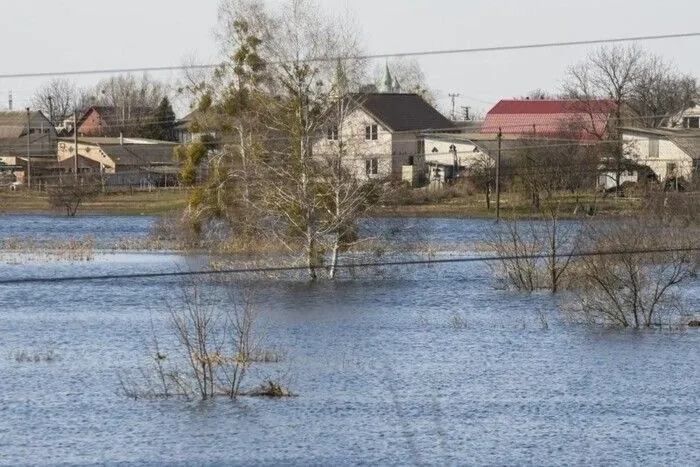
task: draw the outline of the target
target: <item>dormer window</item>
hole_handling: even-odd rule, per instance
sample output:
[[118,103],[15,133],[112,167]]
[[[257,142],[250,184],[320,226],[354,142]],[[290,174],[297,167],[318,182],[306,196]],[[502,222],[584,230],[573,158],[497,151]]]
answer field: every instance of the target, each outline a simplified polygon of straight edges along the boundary
[[332,125],[334,126],[330,126],[327,130],[327,140],[337,141],[339,137],[337,125]]
[[367,125],[365,129],[365,139],[368,140],[377,140],[378,138],[378,126],[375,124],[371,125]]

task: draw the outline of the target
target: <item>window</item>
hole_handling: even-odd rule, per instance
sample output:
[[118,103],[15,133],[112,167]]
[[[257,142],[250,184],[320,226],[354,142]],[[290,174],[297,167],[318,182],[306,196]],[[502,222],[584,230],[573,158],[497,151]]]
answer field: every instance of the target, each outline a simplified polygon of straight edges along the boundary
[[408,164],[409,166],[413,166],[414,164],[414,156],[409,156],[408,159]]
[[666,167],[667,175],[666,173],[667,178],[671,178],[676,176],[676,163],[672,163],[671,162],[667,163]]
[[659,156],[659,140],[654,138],[650,138],[649,143],[649,158],[658,158]]
[[378,172],[378,161],[377,157],[372,159],[367,159],[366,162],[366,173],[368,176],[371,175],[376,175]]
[[686,128],[700,128],[700,117],[684,117],[683,120],[683,127]]
[[376,124],[372,125],[367,125],[365,129],[365,139],[368,140],[377,140],[378,138],[378,128]]
[[327,140],[338,140],[338,127],[336,125],[329,127],[327,130]]

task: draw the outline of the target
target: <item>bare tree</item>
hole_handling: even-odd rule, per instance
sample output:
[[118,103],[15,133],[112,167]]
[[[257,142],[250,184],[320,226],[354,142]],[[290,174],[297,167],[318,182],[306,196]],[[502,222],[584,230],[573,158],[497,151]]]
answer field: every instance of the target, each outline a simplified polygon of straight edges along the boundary
[[[602,145],[601,166],[603,171],[614,175],[617,192],[621,191],[621,175],[630,169],[619,129],[626,124],[634,123],[655,127],[667,122],[669,116],[688,106],[697,95],[695,78],[679,74],[667,61],[646,51],[636,44],[626,45],[604,46],[591,52],[586,60],[569,68],[563,87],[564,95],[577,100],[583,108],[589,107],[589,119],[582,125],[594,138],[610,143]],[[610,116],[607,125],[601,125],[598,117],[607,105],[601,98],[611,103]]]
[[75,216],[81,204],[86,201],[95,198],[100,192],[101,184],[99,179],[91,176],[81,176],[78,180],[70,176],[56,185],[48,188],[48,200],[51,205],[60,209],[65,209],[67,216],[71,217]]
[[491,205],[491,195],[494,188],[496,179],[495,168],[495,163],[491,157],[483,153],[479,158],[475,159],[467,169],[467,179],[471,181],[479,191],[484,192],[485,196],[486,209],[490,211]]
[[32,108],[42,111],[50,120],[55,125],[60,124],[63,120],[72,115],[77,106],[77,102],[79,93],[77,86],[73,81],[61,78],[56,78],[42,85],[34,94],[31,100]]
[[236,162],[236,168],[227,172],[237,183],[248,210],[254,212],[256,218],[277,217],[279,228],[269,233],[293,252],[301,245],[309,277],[315,280],[321,261],[324,238],[338,221],[329,223],[326,199],[319,191],[329,179],[323,177],[324,166],[312,156],[312,145],[322,131],[332,102],[342,96],[335,81],[339,67],[343,69],[344,89],[350,89],[361,74],[361,61],[352,59],[338,63],[332,56],[359,56],[356,36],[346,23],[323,13],[319,6],[308,0],[292,0],[276,10],[266,9],[262,2],[253,0],[232,0],[222,2],[220,13],[220,40],[232,52],[225,65],[231,72],[225,81],[230,92],[209,96],[212,102],[227,102],[226,96],[234,96],[229,107],[248,110],[233,116],[236,121],[229,125],[234,142],[228,146]]
[[498,224],[495,230],[492,246],[500,259],[494,268],[496,274],[509,286],[522,291],[532,291],[538,289],[549,289],[553,294],[559,291],[575,256],[579,250],[581,239],[581,233],[576,225],[572,224],[561,225],[559,217],[559,206],[555,203],[547,203],[546,215],[541,219],[526,221],[511,219]]
[[649,55],[647,62],[641,71],[638,81],[633,90],[629,103],[639,116],[641,124],[648,127],[655,128],[669,124],[671,117],[681,112],[692,105],[698,98],[697,79],[690,75],[684,75],[678,72],[670,63],[655,55]]
[[[667,316],[677,308],[677,286],[693,276],[697,265],[692,248],[696,246],[694,240],[696,234],[687,229],[668,225],[656,217],[641,215],[634,218],[608,223],[591,223],[586,231],[587,244],[584,250],[598,253],[584,256],[578,261],[573,282],[576,286],[577,302],[570,304],[568,310],[575,319],[602,324],[638,328],[668,322]],[[599,254],[608,251],[615,254]]]
[[330,250],[330,257],[328,261],[328,274],[331,279],[335,278],[341,254],[362,241],[358,234],[359,228],[358,221],[372,208],[380,202],[387,193],[379,179],[360,180],[355,172],[356,162],[362,159],[362,153],[357,146],[357,137],[350,128],[346,128],[346,118],[361,104],[356,99],[348,97],[338,100],[327,114],[326,125],[326,133],[331,136],[325,147],[326,151],[313,155],[320,165],[320,172],[318,177],[317,192],[321,200],[319,208],[321,217],[320,232],[322,241]]
[[[201,280],[183,284],[181,299],[169,304],[165,322],[176,338],[176,345],[165,346],[162,342],[166,341],[159,336],[163,330],[153,325],[150,350],[152,367],[144,369],[135,377],[131,377],[126,373],[120,374],[121,388],[127,396],[134,397],[164,398],[178,396],[190,399],[209,399],[219,396],[234,398],[244,394],[257,395],[257,390],[247,392],[242,389],[242,385],[251,367],[257,362],[278,362],[280,357],[262,348],[262,341],[256,330],[256,312],[253,302],[231,288],[231,283],[211,284]],[[282,390],[266,395],[279,396],[290,396],[290,391]],[[221,286],[228,290],[221,296]],[[280,389],[279,382],[273,382]]]
[[401,92],[410,93],[415,93],[419,95],[432,105],[436,105],[437,99],[437,92],[428,86],[427,80],[418,60],[404,57],[397,57],[388,60],[386,63],[379,64],[375,67],[373,75],[375,83],[381,83],[384,77],[385,67],[388,67],[394,80],[394,87],[397,83]]
[[89,89],[82,90],[76,100],[76,108],[86,109],[91,106],[102,106],[114,108],[113,113],[110,117],[110,134],[117,137],[119,133],[138,134],[143,128],[147,128],[153,124],[152,116],[164,97],[167,97],[169,90],[165,84],[152,78],[147,73],[139,77],[129,74],[125,74],[102,79]]

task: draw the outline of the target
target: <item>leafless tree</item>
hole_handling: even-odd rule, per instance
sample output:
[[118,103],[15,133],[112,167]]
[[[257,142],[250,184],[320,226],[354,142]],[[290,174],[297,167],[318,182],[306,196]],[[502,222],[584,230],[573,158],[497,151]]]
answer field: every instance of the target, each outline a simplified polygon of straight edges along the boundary
[[580,246],[581,234],[576,225],[570,224],[562,226],[560,222],[558,207],[555,203],[548,203],[546,216],[541,219],[526,221],[515,219],[505,220],[496,226],[493,238],[492,246],[500,259],[494,267],[495,273],[509,286],[522,291],[532,291],[538,289],[549,289],[553,294],[560,290],[564,279]]
[[[656,127],[667,121],[669,116],[688,106],[697,95],[695,79],[689,76],[680,74],[667,62],[660,57],[646,51],[636,44],[604,46],[591,52],[586,60],[569,68],[563,87],[564,96],[577,100],[584,107],[589,106],[589,119],[581,126],[593,137],[601,141],[609,141],[609,144],[602,145],[601,162],[604,171],[614,174],[617,191],[620,192],[622,173],[628,170],[625,151],[619,129],[623,126],[632,123]],[[605,110],[606,105],[601,99],[611,102],[610,116],[607,125],[602,125],[596,116]]]
[[635,110],[642,125],[655,128],[669,124],[672,117],[694,104],[698,98],[698,90],[696,77],[679,73],[672,64],[655,55],[649,55],[640,75],[628,104]]
[[337,100],[327,115],[325,124],[332,137],[328,142],[326,151],[313,156],[320,164],[316,192],[321,201],[319,208],[321,220],[319,225],[321,242],[331,251],[328,261],[328,274],[331,279],[335,278],[341,253],[363,240],[358,235],[358,221],[372,208],[381,202],[387,191],[382,185],[382,180],[378,179],[363,180],[358,178],[356,171],[357,162],[362,160],[363,155],[358,146],[357,138],[345,124],[347,117],[361,104],[355,99],[347,97]]
[[[310,0],[291,0],[277,10],[267,9],[262,2],[253,0],[232,0],[222,2],[220,13],[220,32],[222,44],[234,52],[229,62],[236,76],[230,83],[240,83],[240,70],[251,65],[236,60],[254,49],[257,62],[265,64],[266,80],[259,82],[259,98],[255,103],[255,121],[263,124],[265,129],[255,128],[250,121],[237,120],[242,126],[235,127],[235,152],[240,158],[241,175],[256,169],[255,186],[260,194],[248,208],[255,211],[257,217],[275,215],[284,227],[272,233],[293,252],[296,242],[302,245],[309,278],[316,279],[324,236],[329,232],[323,208],[324,200],[318,191],[322,177],[322,164],[311,155],[312,145],[322,130],[332,102],[343,96],[337,87],[338,69],[342,69],[345,90],[350,89],[361,74],[361,61],[355,59],[339,62],[332,57],[359,55],[356,35],[345,22],[325,14],[321,8]],[[263,155],[253,167],[245,162],[255,146]],[[252,202],[250,176],[243,185],[244,198]],[[252,45],[249,38],[255,38]]]
[[376,64],[373,75],[375,83],[381,84],[384,77],[385,67],[389,68],[391,74],[395,81],[400,87],[401,92],[418,94],[432,105],[436,105],[437,101],[437,91],[428,86],[427,80],[418,60],[404,57],[398,57],[387,60],[386,63]]
[[[668,315],[677,309],[678,285],[694,276],[697,265],[692,248],[697,246],[695,240],[697,233],[677,226],[669,226],[656,217],[641,215],[634,218],[624,219],[606,223],[596,222],[587,226],[585,250],[596,254],[583,256],[574,269],[573,283],[576,287],[576,301],[568,307],[569,314],[577,320],[616,326],[639,328],[668,322]],[[600,254],[608,252],[615,254]]]
[[[248,392],[241,387],[254,363],[279,361],[280,356],[262,348],[263,341],[256,329],[257,312],[251,300],[231,289],[231,283],[212,283],[204,281],[191,281],[182,285],[180,299],[169,303],[165,321],[166,329],[153,325],[152,344],[149,349],[151,365],[141,371],[134,377],[125,372],[120,375],[122,390],[129,397],[164,398],[177,396],[189,399],[209,399],[220,396],[234,398],[246,394],[257,395],[255,390]],[[175,343],[168,345],[163,343],[172,339],[161,337],[164,329],[174,332]],[[278,396],[292,395],[285,390],[273,395]],[[226,292],[221,297],[221,288],[227,288]]]
[[78,88],[74,82],[63,78],[56,78],[42,85],[34,94],[31,100],[32,108],[42,111],[51,121],[55,125],[60,124],[63,120],[72,115],[77,106],[77,102],[79,94]]
[[479,191],[484,192],[485,196],[486,209],[490,211],[491,205],[491,195],[494,188],[496,179],[495,168],[495,163],[491,157],[485,154],[483,154],[473,161],[467,169],[467,179],[471,181]]
[[54,207],[61,209],[65,209],[67,216],[71,217],[75,216],[81,204],[86,201],[95,198],[100,192],[101,184],[99,178],[91,176],[80,175],[78,179],[74,179],[70,174],[57,185],[49,187],[47,191],[49,203]]

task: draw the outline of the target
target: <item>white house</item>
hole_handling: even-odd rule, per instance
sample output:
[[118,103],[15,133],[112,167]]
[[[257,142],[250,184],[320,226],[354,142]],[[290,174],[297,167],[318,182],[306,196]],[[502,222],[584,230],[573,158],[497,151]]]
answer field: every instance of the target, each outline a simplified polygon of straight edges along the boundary
[[700,129],[700,105],[694,105],[671,117],[668,123],[668,127],[673,128]]
[[681,177],[689,180],[698,175],[698,164],[700,160],[700,129],[658,129],[624,128],[621,129],[627,157],[642,165],[648,166],[661,181]]
[[386,178],[402,179],[413,184],[418,184],[425,175],[424,143],[423,132],[456,131],[453,123],[441,114],[417,94],[389,93],[356,93],[347,95],[338,104],[335,112],[323,132],[313,145],[313,153],[316,158],[337,154],[340,143],[345,147],[344,166],[359,179]]
[[469,168],[477,164],[486,164],[491,165],[495,164],[490,154],[481,146],[467,135],[459,134],[424,134],[425,161],[429,171],[429,180],[442,182],[454,178],[460,170]]

